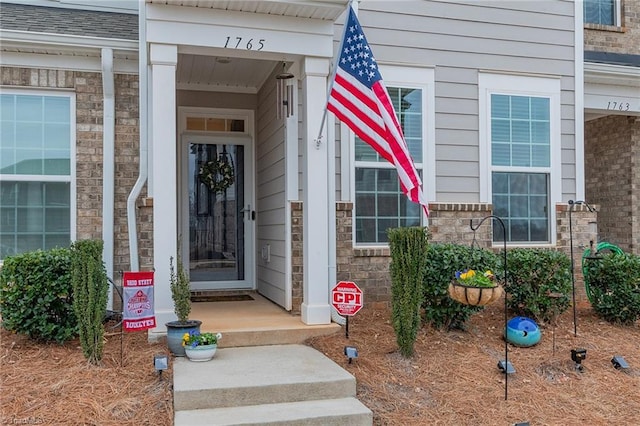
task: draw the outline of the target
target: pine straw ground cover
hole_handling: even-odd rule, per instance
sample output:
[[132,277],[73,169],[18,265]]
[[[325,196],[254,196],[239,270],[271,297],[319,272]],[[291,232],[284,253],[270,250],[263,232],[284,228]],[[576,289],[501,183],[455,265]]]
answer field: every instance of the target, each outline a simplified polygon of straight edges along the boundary
[[[500,301],[480,313],[473,315],[466,331],[445,332],[424,328],[419,333],[413,359],[404,359],[399,355],[388,311],[365,309],[350,319],[350,336],[347,340],[343,333],[311,340],[309,344],[323,352],[357,377],[358,398],[374,412],[374,425],[507,425],[527,421],[532,425],[640,425],[640,324],[630,327],[614,326],[596,318],[590,308],[578,309],[578,336],[574,336],[572,310],[559,317],[553,354],[553,326],[544,327],[541,343],[531,348],[509,347],[509,359],[518,371],[508,379],[508,400],[504,401],[504,378],[495,365],[504,357],[504,342],[501,337],[504,324],[504,311]],[[103,425],[172,425],[171,370],[159,381],[152,364],[153,355],[167,352],[166,343],[148,344],[144,333],[124,334],[123,368],[120,364],[120,335],[108,335],[102,367],[87,366],[77,340],[64,345],[41,345],[2,330],[0,345],[0,424]],[[570,349],[579,347],[588,349],[583,373],[576,372],[570,357]],[[628,371],[616,371],[609,362],[614,354],[623,355],[632,368]],[[358,347],[359,358],[349,365],[343,352],[345,344]]]
[[[343,366],[357,378],[358,398],[373,411],[375,425],[512,425],[518,422],[529,422],[533,425],[640,425],[640,323],[630,327],[615,326],[598,319],[589,307],[578,309],[577,336],[574,336],[573,313],[571,309],[559,317],[555,331],[555,354],[553,343],[553,326],[544,327],[542,340],[537,346],[526,348],[509,347],[509,359],[517,371],[508,377],[507,401],[505,397],[504,375],[498,371],[497,362],[504,358],[504,308],[499,301],[472,316],[466,331],[447,332],[424,328],[419,332],[413,359],[404,359],[399,355],[388,311],[364,310],[350,319],[348,340],[345,335],[316,338],[310,343]],[[576,371],[570,353],[573,348],[587,348],[583,373]],[[614,369],[610,361],[613,355],[622,355],[632,368],[626,371]],[[344,345],[356,346],[359,357],[349,365],[344,354]]]
[[2,328],[0,338],[0,424],[53,425],[146,425],[161,426],[173,424],[173,411],[171,370],[164,372],[161,381],[153,366],[153,355],[167,353],[166,343],[148,344],[145,333],[125,333],[122,337],[122,363],[120,334],[107,333],[102,366],[90,366],[84,358],[78,339],[62,345],[54,344],[38,344],[22,336],[11,334]]

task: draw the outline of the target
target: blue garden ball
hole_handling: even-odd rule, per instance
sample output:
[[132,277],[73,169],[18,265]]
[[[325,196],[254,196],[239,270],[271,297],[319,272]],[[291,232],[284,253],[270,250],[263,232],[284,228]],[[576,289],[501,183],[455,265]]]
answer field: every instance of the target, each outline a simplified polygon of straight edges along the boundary
[[507,322],[506,336],[506,340],[510,343],[517,346],[526,347],[532,346],[538,343],[541,338],[541,332],[536,322],[529,318],[525,317],[515,317]]

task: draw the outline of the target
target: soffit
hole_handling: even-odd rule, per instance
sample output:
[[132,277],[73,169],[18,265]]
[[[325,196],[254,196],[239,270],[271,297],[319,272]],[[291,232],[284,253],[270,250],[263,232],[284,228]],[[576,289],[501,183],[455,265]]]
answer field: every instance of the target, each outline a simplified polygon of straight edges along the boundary
[[313,19],[333,21],[343,13],[349,2],[348,0],[297,1],[293,0],[274,1],[268,0],[251,1],[231,0],[146,0],[146,3],[158,5],[168,5],[194,7],[261,14],[292,17]]

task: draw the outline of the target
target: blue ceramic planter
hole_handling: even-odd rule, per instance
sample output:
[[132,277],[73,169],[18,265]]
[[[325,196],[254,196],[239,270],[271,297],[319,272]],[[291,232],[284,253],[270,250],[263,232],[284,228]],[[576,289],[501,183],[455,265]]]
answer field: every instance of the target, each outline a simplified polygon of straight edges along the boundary
[[174,356],[185,356],[185,351],[182,345],[183,334],[195,331],[199,332],[202,322],[198,320],[188,320],[184,322],[176,321],[172,321],[165,324],[167,328],[167,342],[169,349]]
[[505,338],[510,343],[517,346],[526,347],[532,346],[538,343],[541,338],[541,333],[539,328],[536,323],[532,319],[524,317],[515,317],[507,322],[506,334]]

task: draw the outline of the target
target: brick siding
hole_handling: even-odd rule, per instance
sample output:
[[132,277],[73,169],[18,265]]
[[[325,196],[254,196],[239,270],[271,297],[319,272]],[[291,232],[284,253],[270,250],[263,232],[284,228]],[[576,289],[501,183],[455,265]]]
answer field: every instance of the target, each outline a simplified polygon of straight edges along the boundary
[[585,125],[585,169],[586,197],[588,201],[600,205],[599,224],[599,241],[606,241],[616,245],[625,251],[640,254],[640,117],[633,117],[613,115],[589,121]]
[[[103,101],[102,78],[100,73],[24,68],[1,67],[1,84],[8,87],[20,88],[65,89],[76,94],[76,191],[77,213],[76,239],[102,239],[103,123]],[[139,159],[139,120],[138,97],[138,77],[134,75],[122,75],[116,74],[115,79],[115,186],[114,213],[114,271],[126,270],[130,268],[126,204],[128,196],[137,178]],[[151,207],[142,205],[138,213],[137,222],[139,238],[141,269],[150,269],[152,265],[152,228]]]
[[585,24],[584,35],[584,49],[588,51],[597,51],[615,53],[640,54],[640,2],[637,0],[621,0],[623,5],[622,18],[622,25],[618,27],[589,24]]
[[[389,247],[371,248],[359,248],[353,246],[353,202],[337,202],[336,207],[336,217],[337,235],[336,250],[337,280],[355,281],[363,291],[366,305],[371,307],[388,306],[391,298],[389,266],[391,260]],[[473,203],[433,203],[429,205],[431,242],[464,244],[471,245],[474,240],[474,233],[469,225],[472,219],[475,227],[479,227],[475,233],[475,240],[478,246],[488,248],[492,246],[492,234],[491,223],[488,219],[480,225],[481,219],[492,214],[491,204]],[[589,212],[585,206],[575,205],[571,211],[575,279],[577,300],[581,302],[586,301],[581,269],[582,254],[589,245],[589,241],[597,239],[592,224],[597,221],[597,212]],[[571,251],[571,241],[569,231],[569,205],[560,203],[556,208],[557,224],[557,248],[570,255]],[[294,224],[294,232],[300,232],[293,239],[294,247],[302,247],[302,227]],[[294,257],[294,265],[300,265],[300,271],[294,266],[294,270],[298,272],[299,282],[298,287],[302,287],[302,256],[301,251],[298,258]],[[302,203],[297,203],[297,208],[302,208]]]

